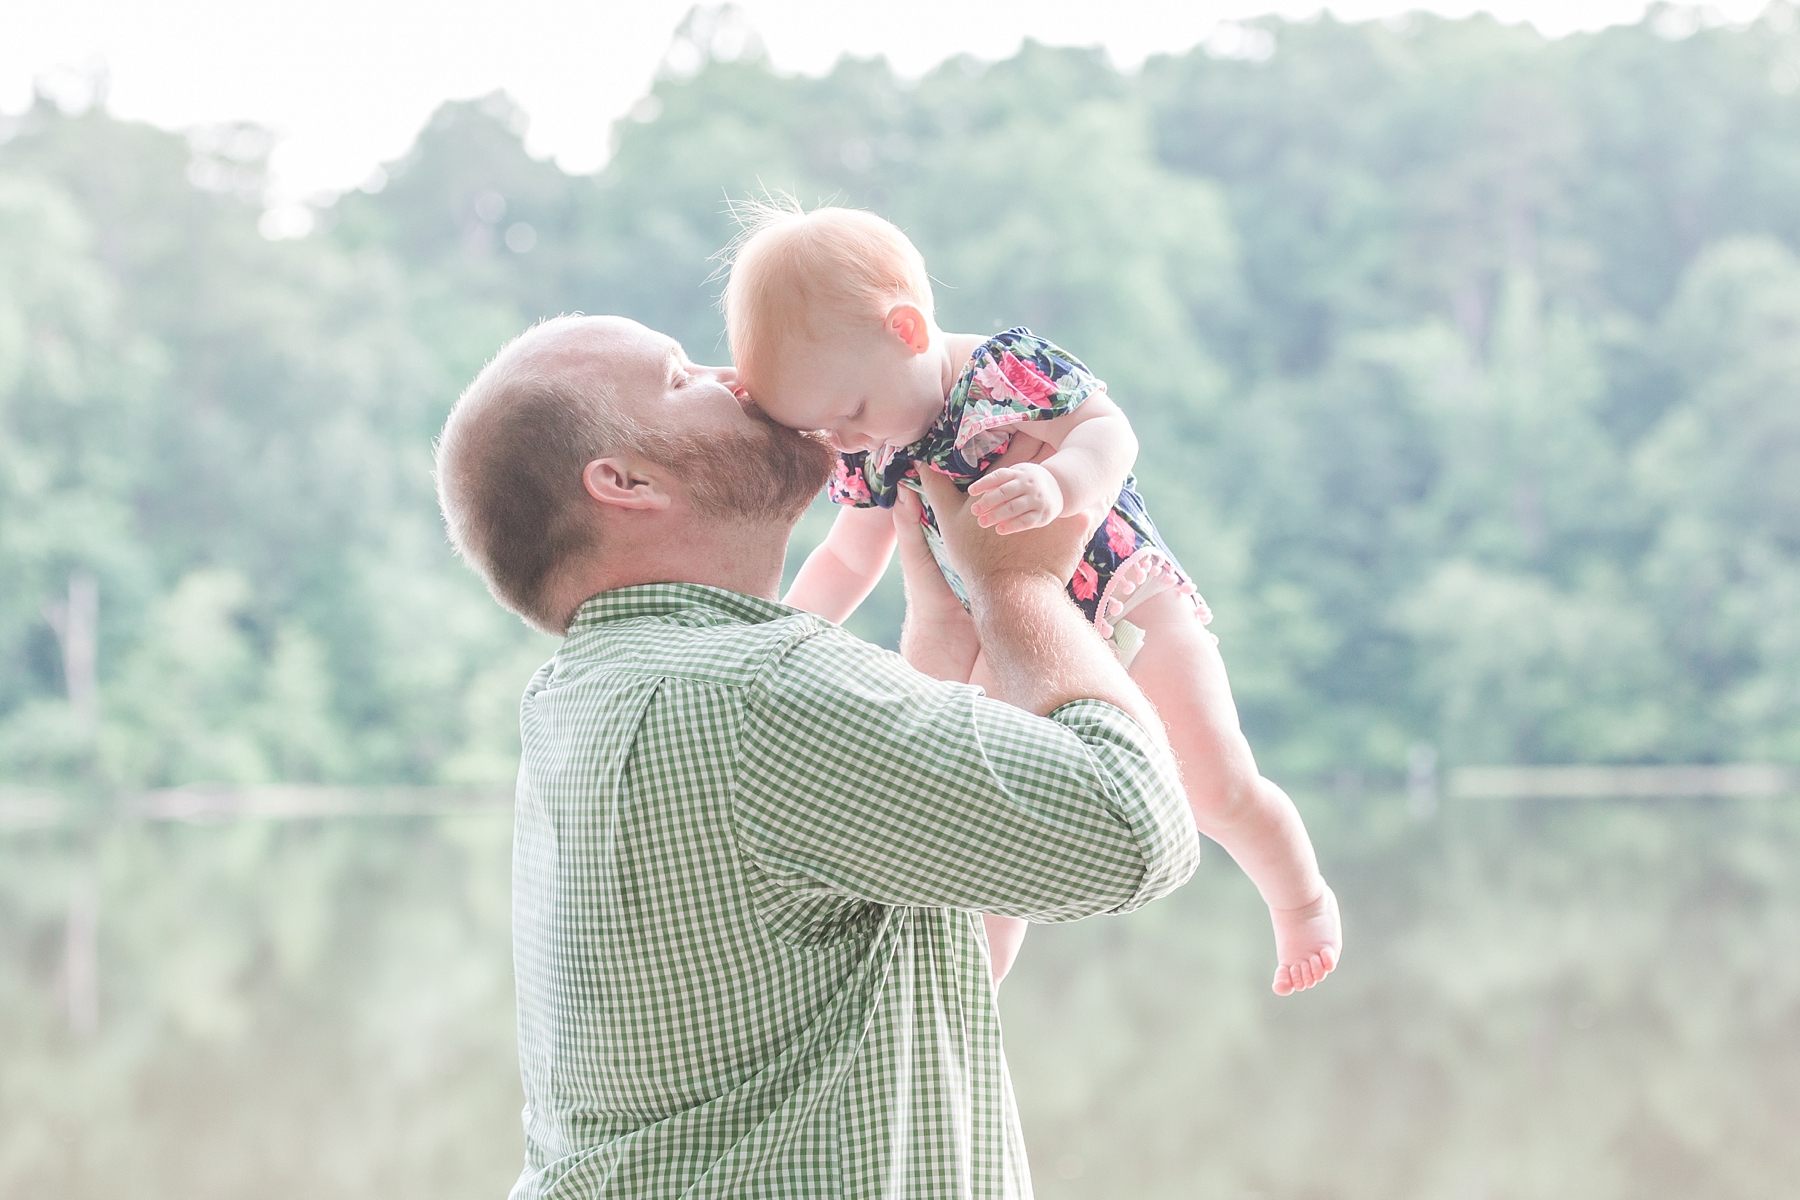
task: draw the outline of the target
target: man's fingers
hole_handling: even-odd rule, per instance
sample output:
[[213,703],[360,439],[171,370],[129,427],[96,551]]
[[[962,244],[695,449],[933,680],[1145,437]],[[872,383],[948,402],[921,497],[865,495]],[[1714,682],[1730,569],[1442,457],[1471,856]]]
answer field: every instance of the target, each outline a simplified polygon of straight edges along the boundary
[[899,549],[903,557],[930,556],[924,534],[924,509],[922,501],[911,489],[903,487],[898,490],[893,510]]
[[967,502],[963,494],[949,478],[936,470],[928,468],[919,471],[920,482],[927,502],[940,516],[949,509],[961,509]]

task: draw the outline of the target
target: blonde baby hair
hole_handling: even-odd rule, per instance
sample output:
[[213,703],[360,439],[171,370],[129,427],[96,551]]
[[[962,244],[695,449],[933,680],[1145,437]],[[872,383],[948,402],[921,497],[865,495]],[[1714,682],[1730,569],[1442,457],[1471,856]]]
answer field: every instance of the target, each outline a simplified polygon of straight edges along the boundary
[[930,320],[933,314],[933,290],[920,252],[899,228],[870,211],[825,205],[806,212],[790,195],[769,195],[732,204],[731,211],[743,230],[721,256],[730,266],[722,301],[733,360],[742,378],[752,379],[794,341],[814,340],[865,325],[875,329],[895,304],[910,301]]

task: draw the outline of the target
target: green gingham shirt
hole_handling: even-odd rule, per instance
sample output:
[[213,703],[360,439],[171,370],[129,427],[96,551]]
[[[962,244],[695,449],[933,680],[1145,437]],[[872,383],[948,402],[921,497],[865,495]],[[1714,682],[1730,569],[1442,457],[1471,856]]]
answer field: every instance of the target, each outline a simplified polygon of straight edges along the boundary
[[527,1160],[512,1197],[1014,1198],[1031,1194],[1025,1153],[1003,1051],[980,911],[1052,922],[1132,909],[1181,885],[1196,867],[1199,844],[1171,762],[1119,709],[1087,699],[1041,719],[960,684],[937,682],[820,618],[745,595],[692,584],[651,584],[602,593],[584,604],[557,656],[537,673],[524,696],[514,858],[515,952]]

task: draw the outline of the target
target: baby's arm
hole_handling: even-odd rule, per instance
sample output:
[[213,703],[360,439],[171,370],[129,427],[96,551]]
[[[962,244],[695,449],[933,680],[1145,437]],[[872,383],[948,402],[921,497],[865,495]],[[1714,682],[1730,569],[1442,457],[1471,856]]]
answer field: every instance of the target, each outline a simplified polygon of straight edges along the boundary
[[1039,462],[1019,463],[993,470],[970,486],[969,494],[977,499],[971,510],[982,525],[1006,534],[1039,527],[1063,515],[1091,512],[1097,516],[1112,504],[1135,461],[1139,444],[1127,418],[1112,399],[1100,391],[1065,416],[1033,423],[1018,431],[1045,442],[1053,451]]
[[896,544],[892,513],[879,507],[863,508],[843,507],[823,542],[808,556],[783,602],[841,624],[860,604],[884,575]]

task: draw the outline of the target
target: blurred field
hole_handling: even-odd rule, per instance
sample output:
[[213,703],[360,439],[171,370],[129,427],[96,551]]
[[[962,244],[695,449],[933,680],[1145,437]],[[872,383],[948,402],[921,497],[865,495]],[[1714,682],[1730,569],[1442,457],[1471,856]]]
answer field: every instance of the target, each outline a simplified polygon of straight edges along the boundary
[[[1792,1131],[1800,1102],[1800,878],[1800,810],[1792,801],[1451,805],[1430,822],[1410,818],[1401,797],[1302,800],[1345,908],[1346,964],[1320,991],[1283,1001],[1268,992],[1272,953],[1255,891],[1215,847],[1194,885],[1132,917],[1035,929],[1001,997],[1038,1193],[1049,1198],[1282,1197],[1322,1200],[1579,1197],[1597,1200],[1728,1200],[1790,1196],[1800,1156]],[[10,836],[0,846],[0,1185],[7,1196],[182,1198],[498,1197],[522,1157],[508,942],[509,820],[503,814],[455,818],[112,828],[79,846],[66,835]],[[100,900],[101,1022],[92,1042],[72,1038],[61,1002],[64,924],[70,879],[96,863]]]

